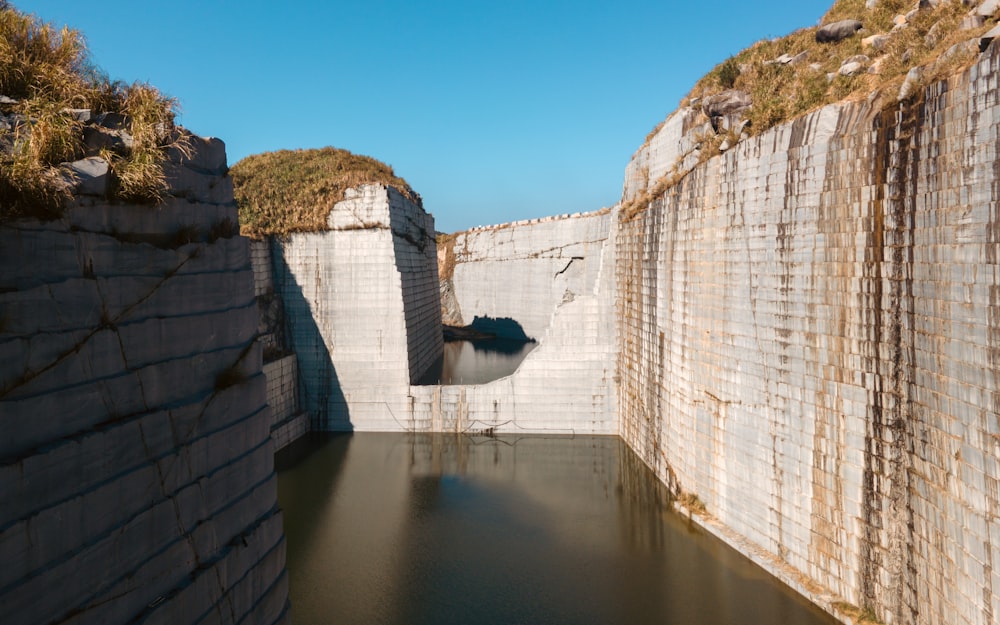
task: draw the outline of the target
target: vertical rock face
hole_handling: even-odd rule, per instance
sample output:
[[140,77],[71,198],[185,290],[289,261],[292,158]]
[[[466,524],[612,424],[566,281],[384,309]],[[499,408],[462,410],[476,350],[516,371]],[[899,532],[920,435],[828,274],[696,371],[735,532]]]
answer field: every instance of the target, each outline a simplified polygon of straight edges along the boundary
[[298,363],[285,334],[286,321],[282,299],[275,293],[270,239],[250,241],[250,254],[259,318],[258,326],[259,340],[263,350],[263,372],[267,380],[267,401],[271,416],[271,436],[277,452],[304,435],[309,431],[309,415],[300,409]]
[[294,234],[274,242],[276,292],[281,296],[289,322],[292,346],[297,354],[307,409],[312,417],[315,430],[400,430],[409,407],[408,389],[442,354],[442,335],[433,218],[390,186],[368,185],[348,191],[348,198],[334,206],[329,218],[329,232]]
[[183,162],[171,164],[174,197],[161,207],[118,205],[82,197],[61,221],[23,220],[0,226],[0,418],[4,431],[0,443],[0,623],[194,623],[212,619],[270,624],[287,619],[287,595],[281,515],[278,511],[260,351],[256,341],[257,315],[247,241],[237,236],[236,215],[223,157],[219,167],[192,169]]
[[435,431],[465,431],[617,434],[614,381],[615,325],[614,307],[615,213],[607,210],[593,213],[535,220],[457,233],[446,266],[453,266],[452,294],[467,323],[488,318],[500,332],[511,328],[540,342],[511,375],[484,385],[411,386],[408,429]]
[[733,151],[701,165],[633,220],[622,223],[618,238],[619,408],[621,436],[677,491],[697,496],[712,517],[777,563],[773,569],[793,582],[808,581],[890,622],[988,624],[1000,618],[1000,486],[1000,331],[1000,158],[1000,105],[996,97],[1000,53],[994,45],[969,72],[930,87],[905,102],[879,111],[864,103],[833,105],[739,144]]
[[475,318],[508,319],[518,324],[528,338],[541,339],[552,322],[553,311],[562,303],[594,292],[602,268],[601,255],[608,240],[611,222],[610,211],[584,215],[543,219],[475,229],[457,234],[451,251],[454,255],[452,283],[456,301],[466,323],[473,323]]

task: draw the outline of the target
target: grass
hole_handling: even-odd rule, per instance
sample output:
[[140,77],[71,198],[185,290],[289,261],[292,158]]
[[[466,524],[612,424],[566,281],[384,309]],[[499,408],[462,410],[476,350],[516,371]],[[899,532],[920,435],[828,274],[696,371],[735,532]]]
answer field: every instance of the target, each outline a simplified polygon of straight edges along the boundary
[[284,150],[249,156],[230,167],[239,214],[240,234],[253,238],[297,232],[311,232],[327,230],[327,217],[334,204],[342,200],[346,189],[369,183],[391,185],[419,205],[421,199],[402,178],[398,177],[390,166],[370,157],[354,154],[345,150],[329,147],[320,149],[298,150]]
[[57,218],[73,195],[59,164],[87,156],[83,140],[83,123],[72,114],[71,109],[89,109],[94,113],[118,113],[126,116],[126,131],[133,137],[133,147],[121,155],[105,153],[98,154],[108,160],[114,175],[110,198],[132,202],[159,203],[167,191],[162,167],[166,146],[178,145],[173,125],[177,103],[145,83],[126,84],[109,80],[91,63],[84,36],[78,31],[67,28],[57,29],[33,16],[19,12],[8,3],[0,0],[0,94],[16,101],[0,105],[0,113],[21,120],[10,128],[0,129],[0,223],[24,216]]
[[[884,106],[895,105],[896,97],[908,71],[921,66],[920,87],[958,72],[974,63],[978,50],[960,45],[979,36],[995,25],[994,19],[975,29],[961,31],[957,28],[970,8],[957,1],[942,1],[937,7],[920,10],[906,27],[892,32],[894,18],[911,10],[917,4],[912,0],[880,0],[872,10],[865,9],[865,0],[837,0],[821,21],[822,25],[849,18],[863,22],[864,30],[839,42],[819,44],[815,41],[816,27],[800,29],[780,38],[762,40],[721,63],[696,83],[680,104],[697,108],[699,101],[729,89],[738,89],[750,94],[753,104],[746,114],[750,122],[746,132],[755,135],[831,103],[868,97],[871,93],[879,93]],[[648,186],[646,190],[623,205],[623,215],[627,218],[642,212],[650,201],[657,199],[684,177],[673,171]],[[878,73],[863,72],[853,76],[841,76],[837,72],[845,60],[862,53],[878,64]],[[880,51],[862,46],[862,39],[874,34],[888,34],[888,39]],[[704,141],[699,156],[701,161],[717,155],[722,141]],[[792,64],[773,63],[782,54],[793,56],[805,53],[805,59]],[[646,138],[645,148],[663,125],[662,121]]]
[[878,618],[873,609],[868,607],[864,608],[859,607],[844,601],[838,601],[831,604],[835,609],[844,614],[850,618],[859,625],[884,625],[882,620]]
[[[753,103],[749,113],[751,134],[756,134],[827,104],[847,99],[864,97],[875,91],[898,89],[910,68],[930,64],[955,44],[980,35],[991,27],[990,23],[978,29],[958,31],[957,27],[969,8],[958,2],[942,2],[936,7],[919,11],[906,28],[891,33],[894,17],[912,10],[915,3],[909,0],[880,0],[874,9],[866,10],[864,0],[837,0],[822,20],[823,24],[844,19],[858,19],[864,24],[864,31],[835,43],[817,43],[815,39],[816,27],[798,30],[778,39],[763,40],[721,63],[698,82],[681,104],[687,104],[728,89],[738,89],[750,93]],[[846,59],[863,54],[874,60],[881,58],[878,74],[865,72],[852,77],[838,75],[837,71]],[[949,66],[934,67],[926,79],[941,78],[973,59],[964,57]],[[862,39],[873,34],[886,34],[890,36],[883,50],[862,47]],[[794,56],[804,52],[806,59],[794,64],[781,64],[771,62],[784,54]],[[936,36],[927,37],[933,28]]]

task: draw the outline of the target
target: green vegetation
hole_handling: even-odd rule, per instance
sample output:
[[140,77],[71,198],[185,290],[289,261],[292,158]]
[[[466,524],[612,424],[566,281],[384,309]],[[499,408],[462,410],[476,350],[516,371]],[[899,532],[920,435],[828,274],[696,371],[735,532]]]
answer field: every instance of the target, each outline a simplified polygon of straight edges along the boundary
[[320,149],[300,150],[284,150],[248,156],[230,168],[238,208],[241,234],[254,238],[298,232],[322,231],[327,229],[327,217],[334,204],[342,200],[346,189],[369,183],[391,185],[419,205],[420,198],[403,179],[395,175],[392,167],[370,157],[354,154],[345,150],[329,147]]
[[[0,97],[0,111],[7,119],[0,124],[0,222],[24,216],[52,218],[60,215],[72,192],[67,171],[59,169],[60,164],[90,155],[100,156],[109,162],[112,173],[111,198],[134,202],[159,203],[167,190],[162,167],[166,146],[174,145],[184,150],[174,132],[175,101],[164,96],[153,87],[142,83],[129,85],[109,80],[91,64],[83,35],[71,28],[57,29],[0,1]],[[131,145],[115,154],[105,149],[89,155],[83,137],[84,124],[71,109],[88,109],[93,113],[116,113],[124,116],[123,131],[131,137]]]

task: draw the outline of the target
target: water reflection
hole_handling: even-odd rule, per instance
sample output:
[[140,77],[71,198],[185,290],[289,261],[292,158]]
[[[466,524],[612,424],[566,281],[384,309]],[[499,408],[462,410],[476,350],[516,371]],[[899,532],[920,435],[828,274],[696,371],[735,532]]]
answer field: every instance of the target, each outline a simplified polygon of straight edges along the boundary
[[293,616],[296,623],[595,623],[773,623],[806,624],[835,622],[728,548],[671,512],[665,489],[616,437],[562,437],[480,438],[449,435],[361,434],[332,437],[299,463],[279,472],[279,498],[285,514]]
[[481,340],[465,340],[445,342],[443,356],[421,379],[418,384],[483,384],[512,374],[527,355],[537,346],[537,342],[500,338]]

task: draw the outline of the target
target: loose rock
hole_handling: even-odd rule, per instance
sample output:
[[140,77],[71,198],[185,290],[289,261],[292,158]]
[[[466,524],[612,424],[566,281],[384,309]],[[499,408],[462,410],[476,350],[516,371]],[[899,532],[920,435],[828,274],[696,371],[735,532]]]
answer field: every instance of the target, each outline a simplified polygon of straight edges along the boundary
[[838,73],[843,76],[853,76],[860,72],[863,68],[863,64],[859,62],[849,62],[851,63],[846,63],[839,68]]
[[880,50],[884,48],[890,40],[890,36],[886,34],[876,34],[862,39],[862,48],[870,47],[876,50]]
[[702,105],[703,112],[710,117],[714,117],[731,114],[742,111],[751,106],[752,102],[750,95],[743,91],[733,89],[708,97]]
[[124,156],[131,150],[134,142],[130,134],[123,130],[112,130],[102,126],[88,125],[83,128],[83,134],[84,144],[88,154],[96,155],[102,150],[107,149]]
[[985,18],[990,17],[1000,9],[1000,0],[984,0],[975,10],[975,15],[981,16]]
[[74,109],[68,108],[63,110],[63,112],[69,115],[78,121],[83,123],[87,123],[92,119],[91,109]]
[[106,194],[109,181],[109,163],[100,157],[89,157],[70,163],[64,164],[63,167],[71,174],[69,182],[73,185],[77,194],[102,196]]
[[914,93],[919,86],[922,71],[920,67],[915,67],[910,69],[906,76],[898,94],[898,100],[904,100]]
[[743,112],[751,106],[752,100],[748,93],[738,90],[728,90],[706,98],[702,105],[702,110],[710,119],[712,127],[716,132],[733,128],[741,121]]

